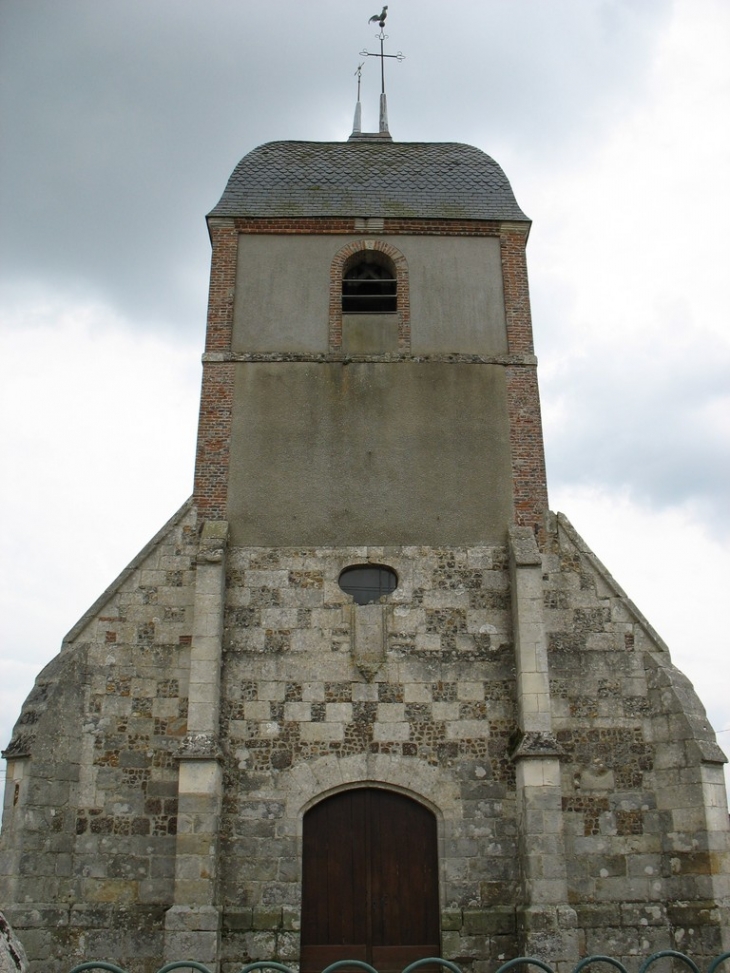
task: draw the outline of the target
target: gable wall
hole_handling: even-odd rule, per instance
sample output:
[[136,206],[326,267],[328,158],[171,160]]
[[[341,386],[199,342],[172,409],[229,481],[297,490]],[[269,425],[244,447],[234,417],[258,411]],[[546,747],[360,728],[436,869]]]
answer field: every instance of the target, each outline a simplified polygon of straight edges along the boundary
[[[468,968],[479,959],[520,952],[520,905],[525,903],[524,855],[531,855],[531,869],[549,866],[552,844],[545,836],[531,848],[520,841],[513,746],[519,737],[507,548],[500,545],[465,548],[232,548],[228,551],[221,701],[222,802],[219,901],[224,971],[263,957],[295,962],[298,951],[301,816],[322,795],[367,782],[403,791],[434,809],[439,823],[443,952]],[[70,957],[111,956],[136,972],[158,969],[165,914],[175,899],[177,748],[184,735],[197,539],[193,511],[188,512],[77,630],[74,637],[40,678],[16,731],[2,843],[4,901],[33,961],[59,973]],[[562,751],[560,793],[568,898],[581,951],[604,950],[628,959],[635,951],[680,946],[699,958],[721,951],[727,858],[727,810],[717,780],[722,765],[700,705],[644,619],[565,527],[554,527],[544,560],[543,605],[550,670],[553,727]],[[366,558],[395,567],[401,581],[386,606],[354,607],[336,583],[341,568]]]

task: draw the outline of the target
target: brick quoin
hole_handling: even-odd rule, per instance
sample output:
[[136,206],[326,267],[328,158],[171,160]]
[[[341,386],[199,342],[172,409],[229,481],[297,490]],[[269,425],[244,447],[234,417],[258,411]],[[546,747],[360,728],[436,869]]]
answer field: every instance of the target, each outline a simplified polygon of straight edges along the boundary
[[196,456],[194,495],[200,519],[225,519],[226,513],[235,366],[232,362],[206,362],[203,367],[203,376]]
[[[194,496],[201,520],[225,518],[226,511],[230,450],[234,373],[234,365],[229,362],[208,361],[204,363],[196,454]],[[206,341],[206,353],[229,353],[231,348],[238,241],[238,233],[231,220],[211,220],[209,227],[212,244],[212,251]]]
[[238,244],[238,233],[231,220],[211,220],[209,227],[212,245],[211,270],[209,292],[206,343],[206,352],[230,351],[231,345]]
[[[516,525],[533,527],[541,547],[544,540],[545,515],[548,509],[548,502],[543,437],[536,363],[519,367],[507,367],[507,396],[512,464],[514,517]],[[526,256],[527,227],[517,224],[503,224],[500,239],[508,348],[510,355],[534,355],[534,350]]]
[[533,527],[541,547],[544,541],[545,516],[548,509],[548,500],[543,438],[536,366],[509,366],[506,370],[507,404],[509,420],[512,469],[514,517],[516,525]]
[[500,239],[508,347],[510,354],[533,354],[533,342],[526,257],[525,251],[526,241],[526,229],[507,224],[503,228]]

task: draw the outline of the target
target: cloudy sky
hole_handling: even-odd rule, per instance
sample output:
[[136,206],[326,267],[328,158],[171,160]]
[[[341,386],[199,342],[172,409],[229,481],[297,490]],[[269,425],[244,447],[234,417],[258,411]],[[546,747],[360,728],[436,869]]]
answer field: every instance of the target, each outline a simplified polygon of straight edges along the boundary
[[[0,741],[4,746],[36,673],[57,651],[64,633],[191,492],[209,256],[204,214],[214,206],[237,159],[263,141],[278,139],[342,140],[351,129],[359,51],[376,48],[370,0],[0,0],[0,378],[3,529],[0,622]],[[724,746],[730,749],[730,640],[725,615],[730,595],[730,245],[726,228],[730,220],[730,3],[713,0],[392,0],[387,24],[390,49],[407,55],[388,70],[389,125],[396,140],[470,142],[494,156],[506,171],[522,207],[534,221],[528,249],[536,344],[540,362],[551,506],[567,515],[668,643],[675,661],[693,680]],[[370,60],[363,73],[364,128],[377,127],[378,67]]]

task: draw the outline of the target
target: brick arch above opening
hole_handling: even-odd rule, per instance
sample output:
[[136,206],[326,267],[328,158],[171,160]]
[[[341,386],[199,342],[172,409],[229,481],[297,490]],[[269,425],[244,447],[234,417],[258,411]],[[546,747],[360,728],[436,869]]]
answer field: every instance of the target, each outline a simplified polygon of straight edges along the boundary
[[342,283],[344,275],[360,254],[377,253],[382,254],[389,259],[393,266],[397,283],[397,305],[398,353],[404,355],[410,354],[411,346],[410,323],[410,298],[408,264],[404,254],[391,244],[383,240],[362,238],[346,244],[335,255],[332,261],[330,271],[329,322],[329,336],[328,340],[330,353],[337,354],[342,352]]

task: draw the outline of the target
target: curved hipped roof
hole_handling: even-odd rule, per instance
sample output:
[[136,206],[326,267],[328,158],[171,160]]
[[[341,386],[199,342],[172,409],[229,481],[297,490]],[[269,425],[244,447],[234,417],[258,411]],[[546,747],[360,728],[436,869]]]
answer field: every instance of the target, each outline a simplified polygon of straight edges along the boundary
[[459,143],[407,143],[358,140],[346,142],[313,142],[283,141],[266,143],[246,155],[237,165],[220,200],[208,216],[215,217],[335,217],[488,220],[530,222],[519,207],[504,172],[493,159],[475,147]]

